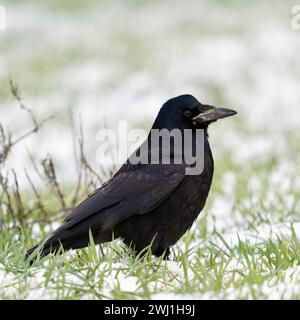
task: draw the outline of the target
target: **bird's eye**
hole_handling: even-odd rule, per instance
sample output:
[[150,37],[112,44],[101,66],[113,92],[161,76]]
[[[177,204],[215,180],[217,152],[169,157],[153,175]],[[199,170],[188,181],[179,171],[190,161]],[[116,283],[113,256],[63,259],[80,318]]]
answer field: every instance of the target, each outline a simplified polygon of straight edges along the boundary
[[184,117],[189,118],[191,118],[192,114],[193,113],[189,110],[185,110],[183,113]]

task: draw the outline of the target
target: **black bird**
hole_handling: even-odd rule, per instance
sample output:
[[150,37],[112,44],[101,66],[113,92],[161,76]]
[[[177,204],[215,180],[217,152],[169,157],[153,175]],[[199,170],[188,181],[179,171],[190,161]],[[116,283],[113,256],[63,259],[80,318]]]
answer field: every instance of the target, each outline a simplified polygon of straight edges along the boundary
[[[137,253],[142,251],[150,245],[153,255],[168,257],[170,247],[176,243],[191,226],[205,205],[213,177],[214,163],[208,140],[207,127],[214,121],[234,115],[235,111],[203,104],[191,95],[182,95],[167,101],[162,107],[151,129],[192,129],[192,133],[197,129],[204,129],[204,168],[201,174],[195,175],[186,175],[186,168],[191,166],[185,163],[178,164],[173,161],[169,164],[147,164],[126,162],[114,176],[106,183],[75,208],[60,227],[44,242],[39,257],[58,252],[61,247],[65,250],[87,247],[90,241],[90,232],[92,233],[95,243],[99,244],[121,238],[125,244],[134,249]],[[34,251],[39,247],[36,246],[27,251],[26,255],[31,260],[35,256]],[[193,147],[196,142],[193,135]],[[141,152],[138,148],[136,155]],[[151,140],[149,135],[147,143]]]

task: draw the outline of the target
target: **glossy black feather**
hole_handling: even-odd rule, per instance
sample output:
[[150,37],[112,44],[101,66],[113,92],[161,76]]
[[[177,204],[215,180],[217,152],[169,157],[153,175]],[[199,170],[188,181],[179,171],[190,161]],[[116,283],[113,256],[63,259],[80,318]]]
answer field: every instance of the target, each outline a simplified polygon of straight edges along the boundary
[[[190,176],[185,174],[186,164],[135,164],[125,163],[111,180],[92,194],[77,207],[73,211],[65,220],[64,224],[53,233],[44,244],[41,254],[43,256],[51,252],[56,252],[61,245],[65,250],[86,247],[89,243],[89,231],[91,231],[96,244],[110,241],[114,238],[121,238],[127,245],[133,247],[138,253],[151,244],[152,252],[158,256],[169,250],[191,226],[205,205],[212,181],[214,168],[213,159],[206,132],[209,123],[205,123],[202,127],[205,131],[204,146],[204,170],[200,175]],[[192,123],[183,118],[182,113],[187,107],[194,113],[196,109],[201,111],[202,106],[197,99],[187,94],[170,100],[163,105],[152,127],[160,129],[166,128],[171,130],[175,128],[181,129],[194,128]],[[32,254],[36,247],[27,251],[27,256]]]

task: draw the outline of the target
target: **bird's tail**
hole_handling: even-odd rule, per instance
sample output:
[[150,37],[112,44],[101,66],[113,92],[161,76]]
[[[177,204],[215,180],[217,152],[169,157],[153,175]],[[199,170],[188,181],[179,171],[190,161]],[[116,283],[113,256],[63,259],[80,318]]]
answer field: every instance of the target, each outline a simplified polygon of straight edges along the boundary
[[59,241],[52,242],[48,241],[45,242],[47,243],[41,243],[37,245],[36,245],[28,250],[27,251],[25,255],[26,260],[31,264],[35,261],[35,260],[40,259],[52,253],[53,254],[57,254],[63,251],[62,249],[64,249]]
[[33,247],[26,252],[26,259],[31,265],[35,260],[40,259],[50,254],[60,254],[71,249],[77,249],[89,246],[91,236],[93,239],[93,234],[91,234],[85,229],[80,232],[75,232],[71,231],[61,228],[59,228],[47,239],[43,242]]
[[25,255],[28,262],[32,264],[35,260],[40,259],[50,254],[60,254],[71,249],[75,249],[82,248],[89,245],[89,233],[85,232],[79,235],[70,235],[66,236],[59,228],[56,232],[45,241],[33,247],[27,251]]

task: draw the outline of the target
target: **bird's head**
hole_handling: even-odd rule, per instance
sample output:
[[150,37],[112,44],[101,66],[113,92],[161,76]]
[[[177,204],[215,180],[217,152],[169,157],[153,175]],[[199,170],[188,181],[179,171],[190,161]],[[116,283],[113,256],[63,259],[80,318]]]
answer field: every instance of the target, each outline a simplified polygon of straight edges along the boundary
[[209,124],[218,120],[235,115],[237,112],[233,110],[224,108],[220,108],[205,104],[201,104],[196,98],[191,95],[182,95],[177,97],[176,97],[169,100],[163,105],[154,123],[153,128],[160,129],[165,128],[171,130],[176,128],[183,129],[193,129],[191,128],[207,129]]

